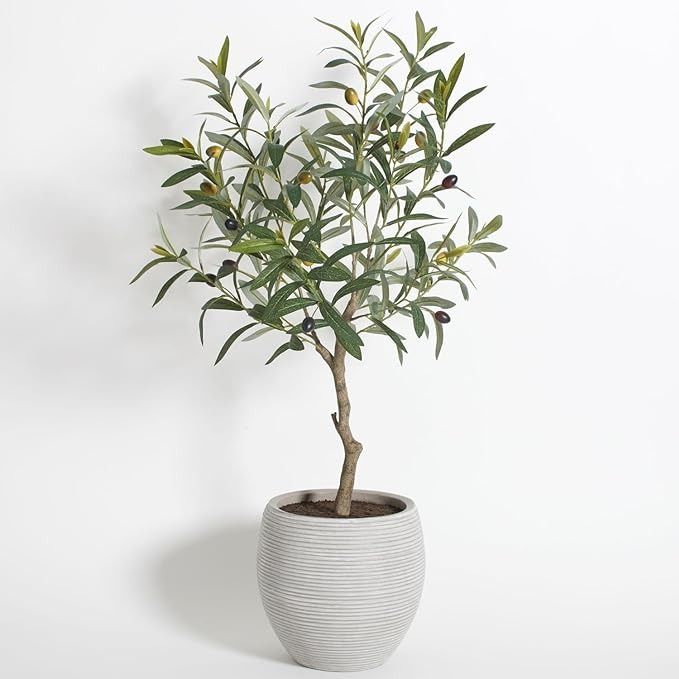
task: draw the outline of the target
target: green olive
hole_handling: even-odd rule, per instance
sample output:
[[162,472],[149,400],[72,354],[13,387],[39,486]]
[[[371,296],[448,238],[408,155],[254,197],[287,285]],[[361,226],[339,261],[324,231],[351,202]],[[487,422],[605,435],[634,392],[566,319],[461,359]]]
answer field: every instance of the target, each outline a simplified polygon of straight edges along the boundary
[[216,186],[210,182],[204,180],[200,185],[200,190],[204,193],[211,195],[215,195],[219,192]]
[[346,88],[344,95],[345,101],[350,105],[355,105],[359,102],[359,98],[358,94],[355,89],[351,88]]

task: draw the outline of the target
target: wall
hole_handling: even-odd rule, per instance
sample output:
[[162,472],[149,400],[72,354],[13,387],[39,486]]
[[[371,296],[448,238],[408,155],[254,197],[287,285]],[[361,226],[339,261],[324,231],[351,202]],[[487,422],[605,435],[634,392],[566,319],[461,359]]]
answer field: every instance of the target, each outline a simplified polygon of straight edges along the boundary
[[[307,672],[287,663],[257,604],[252,564],[257,518],[267,498],[285,490],[335,484],[341,455],[329,418],[334,400],[326,369],[310,351],[263,366],[275,340],[240,345],[222,365],[211,366],[228,324],[211,318],[202,350],[196,329],[201,290],[178,285],[153,312],[148,308],[163,278],[157,271],[133,287],[126,286],[156,240],[155,211],[160,210],[175,237],[191,243],[197,229],[169,210],[178,197],[158,188],[171,165],[139,151],[162,136],[197,131],[205,93],[180,79],[201,74],[194,55],[214,56],[226,31],[233,37],[232,59],[243,66],[263,55],[261,73],[274,100],[297,101],[315,97],[304,85],[321,79],[325,55],[317,54],[335,36],[312,21],[315,14],[340,22],[384,11],[397,33],[411,30],[413,8],[373,7],[352,0],[323,8],[295,0],[284,3],[25,1],[4,1],[0,14],[2,276],[0,512],[0,669],[11,678],[300,677]],[[461,153],[455,169],[485,217],[501,212],[506,217],[498,272],[477,262],[473,300],[456,308],[440,361],[433,361],[433,345],[412,340],[404,367],[379,337],[367,342],[367,361],[349,366],[357,435],[365,444],[358,485],[409,494],[421,508],[428,548],[428,579],[421,611],[403,648],[378,676],[670,679],[679,675],[679,586],[677,391],[676,181],[677,177],[676,4],[668,2],[424,2],[418,9],[468,56],[463,83],[489,85],[460,123],[494,120],[497,128]]]

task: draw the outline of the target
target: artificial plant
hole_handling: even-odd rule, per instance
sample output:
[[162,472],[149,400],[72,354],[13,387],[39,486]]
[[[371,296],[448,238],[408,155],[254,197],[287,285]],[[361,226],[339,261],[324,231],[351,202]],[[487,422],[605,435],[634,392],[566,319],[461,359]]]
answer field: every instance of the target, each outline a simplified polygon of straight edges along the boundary
[[[396,316],[407,317],[417,337],[434,333],[436,358],[440,353],[455,289],[467,300],[469,277],[459,264],[462,257],[476,252],[494,263],[491,255],[506,248],[487,239],[503,225],[499,215],[482,224],[471,206],[466,212],[466,229],[460,227],[461,216],[448,215],[441,195],[455,190],[466,194],[451,171],[455,152],[493,127],[489,122],[464,130],[455,125],[455,112],[486,88],[482,87],[458,95],[464,53],[446,70],[430,66],[436,55],[454,45],[450,41],[431,43],[437,28],[426,28],[417,12],[415,48],[373,20],[363,28],[353,21],[347,29],[321,21],[342,36],[343,44],[326,48],[336,54],[325,66],[343,73],[337,80],[318,81],[310,87],[339,95],[309,107],[299,106],[284,110],[270,101],[252,79],[261,58],[233,77],[228,75],[230,41],[227,37],[215,61],[199,58],[211,77],[188,79],[210,88],[209,98],[216,109],[205,113],[195,144],[187,139],[161,139],[160,145],[143,149],[152,155],[181,157],[189,163],[163,182],[165,188],[187,183],[186,200],[174,209],[192,211],[206,219],[193,256],[172,244],[160,224],[162,244],[151,248],[158,257],[146,264],[134,280],[159,263],[180,266],[162,286],[154,304],[158,303],[177,279],[189,273],[188,282],[206,285],[214,295],[203,304],[199,322],[200,341],[207,311],[228,311],[247,320],[228,336],[217,356],[218,364],[237,339],[250,340],[270,332],[282,334],[284,340],[266,363],[286,352],[314,348],[331,371],[338,405],[332,419],[345,451],[335,508],[338,516],[349,516],[360,445],[350,427],[350,403],[346,380],[346,356],[361,359],[364,333],[376,333],[393,344],[401,362],[407,346]],[[294,116],[306,120],[324,116],[322,124],[288,131]],[[222,251],[221,263],[209,264],[205,259]],[[215,120],[221,129],[208,131],[206,120]],[[396,54],[377,47],[386,41]],[[448,291],[433,294],[444,283]]]

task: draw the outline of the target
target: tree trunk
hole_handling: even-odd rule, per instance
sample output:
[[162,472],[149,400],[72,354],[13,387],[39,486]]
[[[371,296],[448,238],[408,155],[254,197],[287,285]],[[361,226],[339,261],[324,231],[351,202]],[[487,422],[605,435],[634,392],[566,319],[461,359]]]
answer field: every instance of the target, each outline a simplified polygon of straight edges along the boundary
[[[346,384],[345,367],[346,351],[339,341],[335,342],[334,355],[322,343],[316,333],[312,332],[317,351],[332,371],[337,400],[337,412],[332,413],[332,420],[343,445],[344,453],[344,461],[338,490],[335,502],[335,513],[339,516],[345,517],[350,515],[352,495],[355,479],[357,462],[363,448],[362,444],[354,438],[350,428],[349,420],[351,408]],[[358,305],[358,294],[353,292],[343,314],[345,320],[350,323]]]
[[346,384],[344,354],[340,357],[336,355],[332,367],[338,406],[338,413],[333,413],[332,418],[343,445],[344,451],[344,459],[337,496],[335,503],[335,513],[339,516],[345,517],[350,515],[352,495],[355,479],[357,462],[363,448],[362,444],[355,439],[350,429],[349,418],[351,408]]
[[[355,439],[352,433],[349,422],[351,407],[346,382],[346,349],[337,341],[335,348],[335,352],[330,366],[333,376],[337,400],[338,411],[332,415],[333,422],[342,442],[344,450],[344,459],[337,496],[335,503],[335,513],[339,516],[345,517],[350,515],[352,496],[355,480],[357,462],[363,448],[362,444]],[[355,292],[351,297],[343,316],[349,323],[357,307],[357,296]]]

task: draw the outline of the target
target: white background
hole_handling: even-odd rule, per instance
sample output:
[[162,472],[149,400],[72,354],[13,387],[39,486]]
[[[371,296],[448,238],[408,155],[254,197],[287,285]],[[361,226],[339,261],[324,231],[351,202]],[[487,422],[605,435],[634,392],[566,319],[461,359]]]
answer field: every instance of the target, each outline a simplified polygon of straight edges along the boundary
[[[204,291],[179,284],[153,312],[149,305],[165,276],[157,269],[137,286],[126,286],[156,240],[155,211],[160,209],[176,237],[191,246],[197,230],[168,210],[180,196],[158,186],[177,164],[139,152],[162,136],[195,135],[206,92],[180,78],[202,74],[194,55],[215,57],[225,33],[232,35],[232,61],[241,67],[264,55],[259,73],[274,101],[303,102],[317,95],[305,85],[324,78],[322,49],[335,35],[312,21],[314,13],[342,23],[390,10],[391,29],[412,36],[414,10],[348,1],[326,8],[295,0],[283,3],[31,1],[4,0],[0,15],[2,281],[0,513],[0,675],[12,679],[298,678],[312,673],[289,662],[267,624],[257,598],[253,562],[259,512],[272,494],[335,484],[341,455],[329,417],[334,398],[326,368],[311,351],[262,366],[276,340],[241,345],[216,369],[211,362],[231,323],[217,313],[208,323],[206,349],[197,340],[197,313]],[[412,339],[403,369],[384,338],[370,340],[364,363],[349,366],[357,435],[365,444],[358,485],[409,494],[422,509],[429,573],[420,612],[406,640],[388,665],[365,676],[393,679],[438,676],[465,679],[673,679],[679,676],[679,471],[677,425],[677,247],[677,4],[669,1],[478,2],[420,2],[424,20],[468,55],[462,85],[490,87],[467,107],[459,125],[496,121],[494,130],[456,155],[456,171],[484,219],[502,211],[506,225],[499,239],[510,247],[494,272],[480,260],[473,267],[479,289],[454,311],[442,357],[435,363],[432,344]]]

